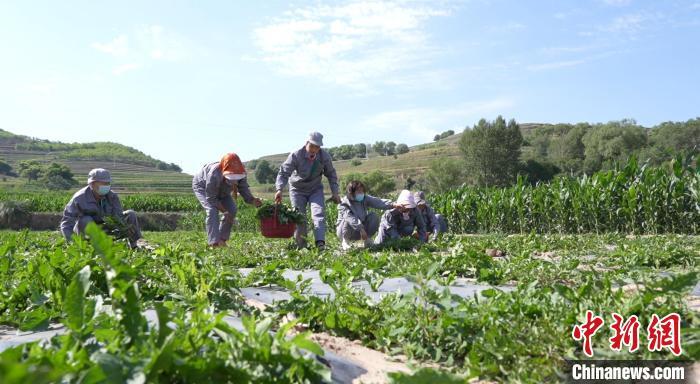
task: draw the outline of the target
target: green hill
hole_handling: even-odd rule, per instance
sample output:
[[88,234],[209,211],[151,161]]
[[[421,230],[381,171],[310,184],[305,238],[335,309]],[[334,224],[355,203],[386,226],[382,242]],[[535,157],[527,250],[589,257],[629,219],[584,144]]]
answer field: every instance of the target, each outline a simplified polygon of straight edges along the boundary
[[[375,170],[379,170],[391,174],[397,181],[397,186],[401,187],[409,177],[416,179],[423,175],[432,161],[439,158],[450,157],[456,158],[460,156],[458,144],[461,133],[459,133],[436,142],[422,144],[410,147],[408,153],[394,156],[382,156],[370,150],[367,158],[359,158],[347,160],[334,160],[333,163],[340,178],[351,173],[367,173]],[[249,182],[254,192],[260,195],[270,197],[274,191],[274,185],[262,185],[257,182],[254,177],[249,177]],[[260,158],[257,160],[267,160],[276,170],[287,157],[288,153],[269,155]],[[359,165],[352,165],[357,160],[361,161]]]
[[[112,172],[115,190],[121,193],[134,193],[147,192],[170,193],[190,192],[192,176],[181,172],[180,167],[175,164],[164,162],[153,158],[133,148],[116,143],[106,142],[84,143],[65,143],[48,141],[14,134],[0,129],[0,159],[8,163],[16,170],[20,160],[36,160],[46,163],[54,162],[67,165],[74,174],[76,179],[82,184],[90,169],[101,167],[108,169]],[[26,180],[15,177],[3,177],[0,181],[0,189],[32,190],[38,187],[33,183],[27,184]]]

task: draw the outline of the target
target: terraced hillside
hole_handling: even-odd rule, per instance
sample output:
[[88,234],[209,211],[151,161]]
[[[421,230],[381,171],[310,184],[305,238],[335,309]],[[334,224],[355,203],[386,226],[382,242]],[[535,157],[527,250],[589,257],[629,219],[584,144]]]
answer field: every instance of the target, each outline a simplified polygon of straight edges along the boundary
[[[108,161],[93,159],[76,159],[66,158],[65,152],[57,151],[38,151],[17,149],[22,143],[26,143],[29,138],[21,136],[0,136],[0,160],[4,160],[16,169],[20,161],[27,160],[38,160],[44,162],[55,162],[67,165],[75,175],[76,179],[82,184],[90,169],[100,167],[108,169],[112,172],[115,190],[121,193],[141,193],[146,192],[169,193],[177,193],[190,192],[192,176],[185,173],[168,170],[161,170],[154,166],[133,163],[123,160]],[[12,177],[4,177],[0,182],[0,189],[32,190],[39,187],[33,183],[29,184],[24,179]]]

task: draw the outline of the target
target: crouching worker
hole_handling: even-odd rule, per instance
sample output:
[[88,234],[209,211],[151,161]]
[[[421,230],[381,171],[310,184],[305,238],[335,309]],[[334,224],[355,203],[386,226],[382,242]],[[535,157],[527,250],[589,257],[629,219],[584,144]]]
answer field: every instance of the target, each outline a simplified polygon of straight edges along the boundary
[[422,215],[418,212],[413,194],[407,190],[402,190],[396,202],[398,207],[387,211],[383,214],[380,225],[378,234],[375,240],[376,245],[382,244],[389,240],[404,237],[412,236],[415,230],[419,240],[425,243],[426,239],[426,227]]
[[375,212],[369,212],[369,208],[373,208],[383,210],[388,210],[395,207],[393,203],[389,200],[385,200],[366,194],[366,189],[363,183],[359,181],[351,181],[347,186],[345,195],[338,206],[338,217],[336,225],[336,233],[341,242],[342,249],[347,250],[351,247],[348,242],[362,240],[367,245],[371,244],[371,239],[377,232],[379,228],[379,218]]
[[135,212],[131,210],[123,211],[119,196],[111,190],[111,176],[108,170],[98,168],[90,171],[88,177],[88,185],[75,193],[71,199],[65,207],[60,225],[60,230],[67,241],[70,241],[73,234],[83,234],[87,225],[91,222],[98,224],[107,232],[118,238],[127,238],[130,246],[136,249],[138,241],[142,237],[139,224]]
[[[261,200],[254,197],[250,191],[245,168],[238,155],[234,153],[227,153],[220,161],[207,164],[193,177],[192,189],[195,195],[206,212],[206,228],[209,246],[216,247],[225,246],[230,236],[233,224],[236,222],[237,208],[236,202],[232,196],[232,191],[234,194],[240,193],[246,203],[253,204],[257,207],[262,205]],[[219,220],[219,212],[224,212],[223,219]]]
[[432,207],[426,202],[424,191],[417,191],[414,196],[415,201],[418,210],[421,214],[425,223],[427,232],[427,236],[430,241],[436,240],[439,234],[442,233],[447,232],[447,224],[445,218],[440,214],[436,213]]

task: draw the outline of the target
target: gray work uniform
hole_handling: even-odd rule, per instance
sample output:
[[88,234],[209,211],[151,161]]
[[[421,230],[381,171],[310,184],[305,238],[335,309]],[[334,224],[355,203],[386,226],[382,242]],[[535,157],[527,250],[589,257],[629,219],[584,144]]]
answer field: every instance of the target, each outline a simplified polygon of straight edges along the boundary
[[369,195],[365,195],[364,201],[360,202],[351,199],[347,196],[343,197],[338,207],[338,218],[336,224],[336,232],[339,239],[344,239],[349,241],[360,240],[361,236],[360,230],[363,226],[369,238],[373,236],[377,233],[379,227],[379,218],[375,212],[370,212],[368,208],[373,208],[383,210],[388,210],[394,208],[391,201],[378,198]]
[[[325,241],[325,231],[326,231],[324,194],[322,180],[323,174],[328,178],[332,194],[338,194],[339,190],[338,178],[332,163],[332,159],[329,153],[323,149],[318,152],[314,160],[310,159],[305,147],[289,154],[288,158],[280,167],[276,181],[276,190],[281,191],[289,182],[290,199],[293,207],[306,216],[306,209],[310,205],[314,229],[314,236],[316,241]],[[298,246],[306,246],[307,226],[305,218],[302,223],[297,226],[295,236]]]
[[439,233],[443,233],[447,231],[447,226],[446,221],[442,215],[435,212],[430,206],[426,204],[425,206],[425,210],[423,211],[419,209],[418,210],[422,215],[425,223],[427,231],[431,232],[431,236],[434,241]]
[[227,241],[230,237],[232,227],[233,223],[227,223],[223,218],[219,222],[219,205],[223,206],[226,212],[235,218],[237,211],[237,207],[236,203],[231,195],[232,191],[232,186],[237,184],[238,191],[246,203],[253,204],[254,198],[251,192],[246,178],[236,181],[230,182],[225,179],[221,170],[219,161],[205,165],[193,178],[192,187],[195,195],[206,212],[206,228],[208,240],[208,244],[212,245],[220,241]]
[[129,241],[131,246],[135,246],[137,240],[141,238],[141,233],[136,214],[132,209],[124,212],[118,195],[110,191],[98,201],[95,196],[90,186],[86,186],[74,194],[65,207],[60,225],[60,230],[67,241],[70,241],[73,234],[83,234],[86,227],[91,221],[101,225],[104,221],[105,217],[111,217],[127,224],[130,229]]
[[415,208],[409,210],[409,219],[405,220],[402,213],[397,209],[387,210],[382,216],[378,234],[375,240],[375,244],[381,244],[390,239],[396,239],[403,237],[411,236],[415,229],[418,233],[419,238],[423,243],[426,239],[426,226],[422,216]]

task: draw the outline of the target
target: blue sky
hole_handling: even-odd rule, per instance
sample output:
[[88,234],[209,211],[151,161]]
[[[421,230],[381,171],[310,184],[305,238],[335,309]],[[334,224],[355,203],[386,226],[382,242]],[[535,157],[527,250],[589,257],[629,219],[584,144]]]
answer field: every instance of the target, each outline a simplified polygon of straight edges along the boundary
[[311,129],[325,133],[327,146],[387,139],[414,145],[431,140],[435,134],[448,129],[460,130],[484,117],[492,119],[499,115],[522,122],[602,122],[630,117],[647,126],[670,120],[685,120],[700,116],[700,0],[678,1],[605,0],[557,1],[359,1],[340,2],[224,1],[67,1],[3,1],[0,7],[0,128],[21,134],[67,142],[114,141],[133,146],[157,158],[180,164],[188,173],[232,150],[245,160],[300,148]]

